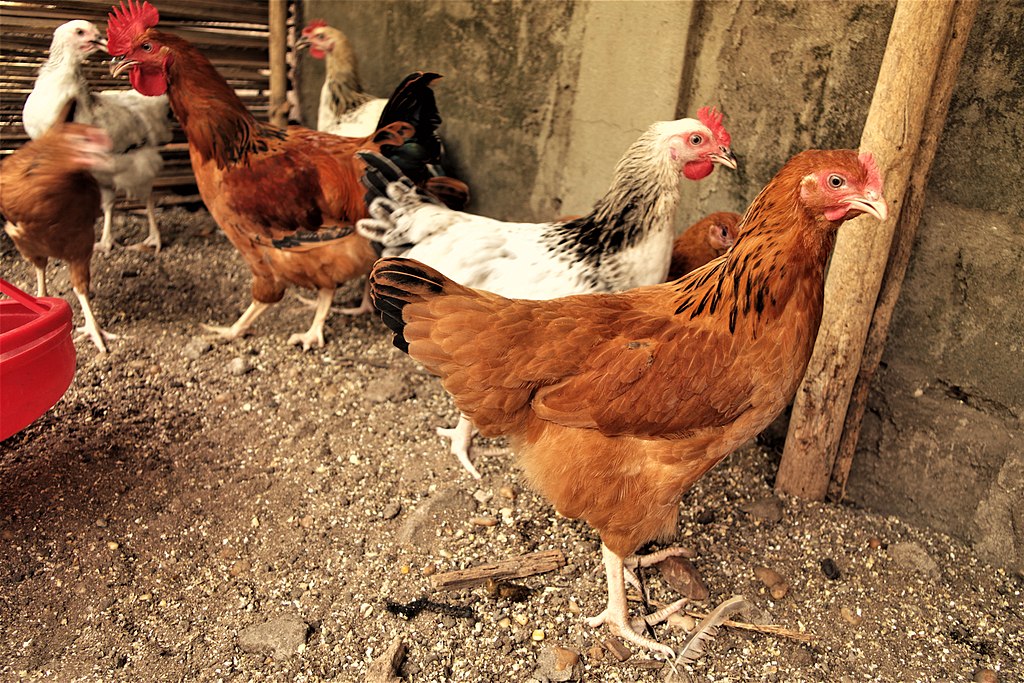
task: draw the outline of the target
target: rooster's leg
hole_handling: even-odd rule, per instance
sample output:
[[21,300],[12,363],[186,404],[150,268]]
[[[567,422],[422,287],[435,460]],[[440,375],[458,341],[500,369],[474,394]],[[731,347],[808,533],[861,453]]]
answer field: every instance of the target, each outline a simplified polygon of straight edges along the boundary
[[[623,559],[602,543],[602,555],[606,573],[608,588],[608,603],[606,609],[600,614],[587,620],[588,625],[595,628],[603,624],[608,626],[612,633],[627,641],[661,654],[669,658],[674,658],[675,654],[671,648],[639,634],[633,622],[629,619],[625,591]],[[636,621],[637,625],[658,623],[680,609],[686,604],[686,600],[682,599],[655,613]]]
[[469,451],[475,430],[471,421],[464,415],[460,413],[459,422],[455,428],[437,428],[436,432],[439,436],[451,439],[451,453],[456,456],[461,464],[474,479],[481,479],[481,475],[469,459]]
[[342,314],[352,316],[372,313],[374,312],[374,308],[371,302],[369,292],[369,282],[368,279],[363,292],[362,299],[358,307],[350,308],[338,308],[333,310]]
[[214,333],[224,340],[231,341],[245,334],[248,329],[253,323],[271,304],[261,302],[253,301],[246,310],[231,327],[213,326],[202,324],[202,328]]
[[148,221],[149,231],[147,237],[141,242],[131,246],[130,248],[135,250],[152,249],[158,254],[162,246],[160,232],[155,216],[155,200],[151,191],[147,197],[146,213]]
[[102,207],[104,215],[102,232],[100,241],[95,244],[95,249],[104,253],[109,254],[113,247],[114,243],[112,236],[112,218],[114,201],[116,197],[115,192],[105,188],[101,188],[101,195]]
[[80,334],[78,340],[87,335],[98,348],[101,353],[107,353],[105,340],[116,339],[117,335],[106,332],[99,327],[91,308],[87,295],[81,290],[75,287],[74,291],[79,300],[85,320],[85,325],[76,329]]
[[322,348],[324,344],[324,336],[323,332],[325,321],[330,311],[335,289],[331,288],[318,289],[315,315],[311,326],[307,332],[292,334],[288,341],[289,344],[301,344],[304,351],[313,347]]
[[45,265],[41,267],[37,265],[35,267],[37,283],[37,297],[45,297],[48,295],[47,290]]

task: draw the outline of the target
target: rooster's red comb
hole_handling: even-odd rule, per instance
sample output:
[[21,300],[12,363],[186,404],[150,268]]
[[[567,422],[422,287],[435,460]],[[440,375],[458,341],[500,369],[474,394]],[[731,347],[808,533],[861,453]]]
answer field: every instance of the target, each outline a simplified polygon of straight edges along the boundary
[[713,107],[702,107],[698,112],[698,117],[702,124],[706,126],[712,132],[719,144],[730,148],[731,138],[723,124],[724,115]]
[[327,25],[326,21],[322,19],[314,19],[304,28],[302,29],[301,34],[304,36],[308,36],[312,34],[315,29],[328,26]]
[[864,152],[859,155],[859,160],[867,177],[867,185],[873,187],[882,188],[882,180],[881,175],[874,158],[873,154],[869,152]]
[[108,32],[107,51],[114,56],[121,56],[125,54],[131,49],[132,41],[136,36],[157,25],[159,18],[158,10],[147,1],[127,0],[127,4],[122,0],[120,6],[113,6],[111,11],[108,15]]

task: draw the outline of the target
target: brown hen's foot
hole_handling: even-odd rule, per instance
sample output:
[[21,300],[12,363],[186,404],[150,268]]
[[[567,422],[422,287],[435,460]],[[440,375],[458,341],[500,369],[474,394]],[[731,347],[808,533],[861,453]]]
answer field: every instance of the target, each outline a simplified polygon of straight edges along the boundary
[[100,328],[92,311],[88,298],[82,291],[75,289],[75,293],[79,300],[86,324],[76,329],[79,334],[74,341],[77,341],[87,336],[91,339],[101,353],[107,353],[106,340],[113,340],[118,338],[117,335],[104,331]]
[[334,294],[334,288],[318,290],[314,318],[310,328],[305,333],[297,333],[290,336],[288,344],[301,344],[304,351],[313,348],[321,348],[325,345],[324,336],[324,326],[326,318],[330,310]]
[[228,327],[200,324],[204,329],[215,334],[219,340],[232,341],[244,335],[253,323],[271,304],[253,301],[246,310],[232,326]]
[[450,452],[455,455],[465,470],[475,479],[481,479],[480,473],[470,460],[469,455],[472,444],[472,439],[476,431],[471,421],[463,415],[460,414],[459,422],[455,428],[437,428],[436,433],[440,436],[451,440]]
[[374,308],[371,301],[369,293],[369,281],[367,280],[359,307],[332,308],[331,310],[342,314],[352,316],[370,314],[374,312]]

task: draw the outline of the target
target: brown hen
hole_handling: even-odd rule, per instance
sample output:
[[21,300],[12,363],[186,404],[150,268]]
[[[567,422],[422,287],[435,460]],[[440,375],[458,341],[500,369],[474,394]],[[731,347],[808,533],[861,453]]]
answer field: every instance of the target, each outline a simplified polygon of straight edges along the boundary
[[717,212],[709,215],[690,226],[674,240],[667,281],[675,280],[709,262],[725,253],[735,241],[738,225],[742,217],[738,213],[728,212]]

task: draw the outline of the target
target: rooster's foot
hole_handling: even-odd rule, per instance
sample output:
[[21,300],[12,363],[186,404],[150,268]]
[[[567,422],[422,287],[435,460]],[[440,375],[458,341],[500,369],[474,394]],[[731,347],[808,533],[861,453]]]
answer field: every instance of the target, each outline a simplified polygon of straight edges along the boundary
[[88,337],[95,345],[102,354],[108,352],[105,342],[109,340],[117,340],[119,336],[104,330],[94,325],[87,324],[75,329],[79,333],[75,339],[76,342]]

